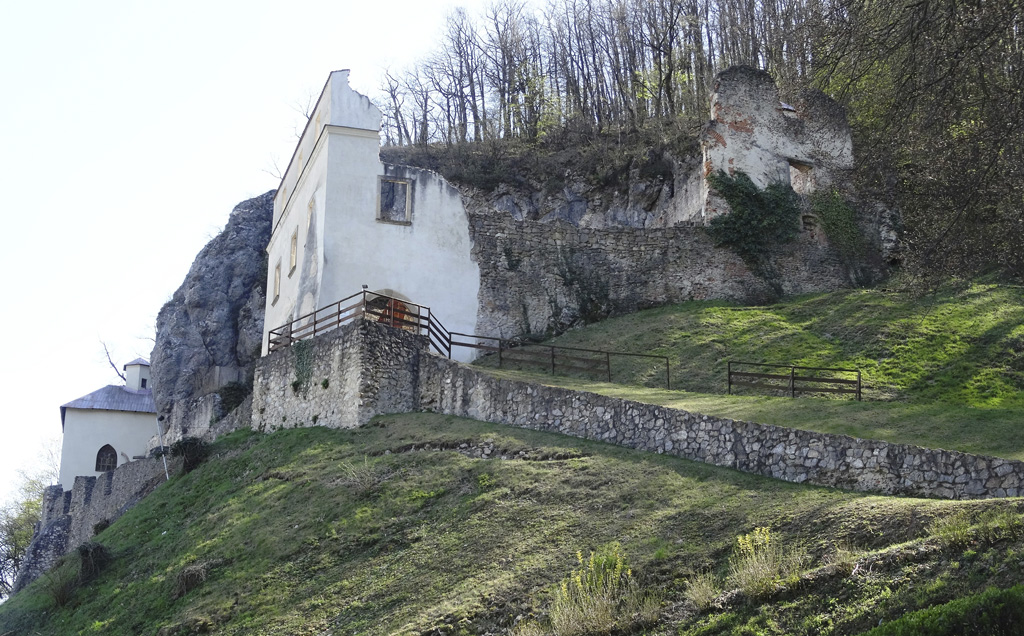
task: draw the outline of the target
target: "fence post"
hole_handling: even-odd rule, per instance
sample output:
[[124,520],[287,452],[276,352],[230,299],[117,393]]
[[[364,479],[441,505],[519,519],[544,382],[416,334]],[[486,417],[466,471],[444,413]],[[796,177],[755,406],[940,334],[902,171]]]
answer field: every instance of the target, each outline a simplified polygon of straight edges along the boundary
[[861,401],[862,392],[861,376],[861,372],[859,369],[857,372],[857,391],[856,393],[857,401]]
[[550,346],[551,358],[551,374],[554,375],[555,373],[555,350],[554,346]]
[[791,367],[790,384],[791,398],[795,398],[795,367]]
[[612,381],[612,376],[610,362],[610,352],[606,352],[606,356],[607,376],[608,382],[611,383]]
[[666,386],[667,390],[671,390],[670,373],[670,361],[666,356]]
[[731,396],[731,382],[732,378],[731,365],[731,360],[727,362],[727,370],[728,386],[727,393]]

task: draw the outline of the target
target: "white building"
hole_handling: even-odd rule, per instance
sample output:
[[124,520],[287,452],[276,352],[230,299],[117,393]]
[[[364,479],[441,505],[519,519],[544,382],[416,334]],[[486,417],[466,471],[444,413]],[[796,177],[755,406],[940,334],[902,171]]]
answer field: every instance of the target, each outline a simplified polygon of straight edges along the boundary
[[156,412],[149,382],[150,375],[149,362],[140,358],[124,365],[126,382],[124,386],[110,385],[61,406],[63,437],[59,481],[64,490],[71,490],[76,476],[96,476],[146,453],[148,443],[156,430]]
[[[364,289],[425,305],[452,332],[475,333],[481,272],[472,257],[469,221],[459,192],[434,172],[384,164],[379,159],[380,112],[368,99],[349,88],[347,69],[331,73],[289,164],[275,198],[272,235],[268,247],[268,291],[264,325],[263,354],[268,352],[267,332]],[[452,355],[468,359],[472,350],[458,348]]]

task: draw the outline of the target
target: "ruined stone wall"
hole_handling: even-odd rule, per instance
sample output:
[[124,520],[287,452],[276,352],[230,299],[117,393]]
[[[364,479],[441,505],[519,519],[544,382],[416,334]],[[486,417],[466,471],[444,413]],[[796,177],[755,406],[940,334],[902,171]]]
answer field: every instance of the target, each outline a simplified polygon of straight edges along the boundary
[[[691,300],[724,299],[759,302],[777,295],[768,283],[754,275],[733,251],[714,247],[702,227],[682,226],[653,230],[634,228],[582,228],[563,223],[520,221],[473,206],[470,215],[474,259],[479,263],[481,276],[476,334],[505,337],[560,332],[572,326],[654,306]],[[805,231],[790,245],[783,246],[774,263],[781,276],[778,282],[784,295],[828,291],[850,285],[847,272],[834,249],[817,241],[813,234]]]
[[414,411],[416,407],[419,356],[427,347],[426,338],[364,320],[356,320],[329,333],[270,354],[262,358],[257,365],[252,405],[252,428],[265,432],[286,428],[317,425],[335,428],[353,428],[364,424],[376,414]]
[[[114,521],[166,480],[163,461],[158,457],[126,463],[96,477],[77,476],[72,489],[65,491],[59,486],[48,487],[44,493],[42,517],[28,549],[15,585],[15,591],[22,589],[51,567],[61,556],[92,538],[94,526],[101,521]],[[173,472],[180,469],[179,460],[168,459],[169,470]]]

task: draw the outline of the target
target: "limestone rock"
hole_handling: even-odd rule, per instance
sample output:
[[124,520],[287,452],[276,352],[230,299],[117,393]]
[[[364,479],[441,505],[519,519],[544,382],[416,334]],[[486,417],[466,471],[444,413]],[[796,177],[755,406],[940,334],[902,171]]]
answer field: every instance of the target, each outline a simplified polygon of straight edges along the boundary
[[267,274],[265,250],[271,231],[274,190],[238,204],[232,212],[224,229],[200,251],[182,284],[160,311],[157,319],[155,346],[150,358],[155,401],[158,414],[167,414],[175,401],[186,400],[210,391],[231,380],[244,378],[260,355]]

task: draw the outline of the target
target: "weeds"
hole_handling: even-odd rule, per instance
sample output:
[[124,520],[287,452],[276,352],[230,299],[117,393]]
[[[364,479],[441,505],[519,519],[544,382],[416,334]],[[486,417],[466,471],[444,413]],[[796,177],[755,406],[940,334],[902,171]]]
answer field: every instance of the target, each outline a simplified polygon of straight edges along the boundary
[[936,518],[929,528],[929,532],[936,537],[940,544],[945,548],[961,547],[967,545],[971,539],[971,520],[969,514],[965,511],[958,511],[954,513]]
[[342,462],[340,465],[345,475],[336,482],[347,488],[354,494],[358,496],[364,496],[374,491],[377,487],[391,476],[391,471],[382,469],[371,463],[368,457],[364,456],[362,464],[356,463]]
[[693,576],[688,582],[684,593],[685,597],[692,602],[700,611],[704,611],[710,608],[720,593],[720,586],[717,577],[710,571],[702,571]]
[[610,634],[652,623],[658,618],[661,596],[643,591],[634,577],[618,544],[614,544],[597,553],[593,552],[585,560],[581,551],[576,554],[579,567],[561,581],[555,592],[548,618],[551,630],[545,631],[541,625],[532,621],[520,624],[514,632],[518,636],[538,636],[549,633],[555,636],[574,636],[586,634]]
[[70,601],[79,585],[79,577],[76,565],[71,559],[65,558],[60,560],[57,564],[40,577],[43,594],[52,602],[53,606],[60,608],[66,606]]
[[738,537],[736,549],[729,563],[730,568],[729,581],[751,598],[757,598],[774,591],[776,584],[798,571],[805,560],[802,555],[795,550],[787,550],[768,527],[756,527],[753,532]]

